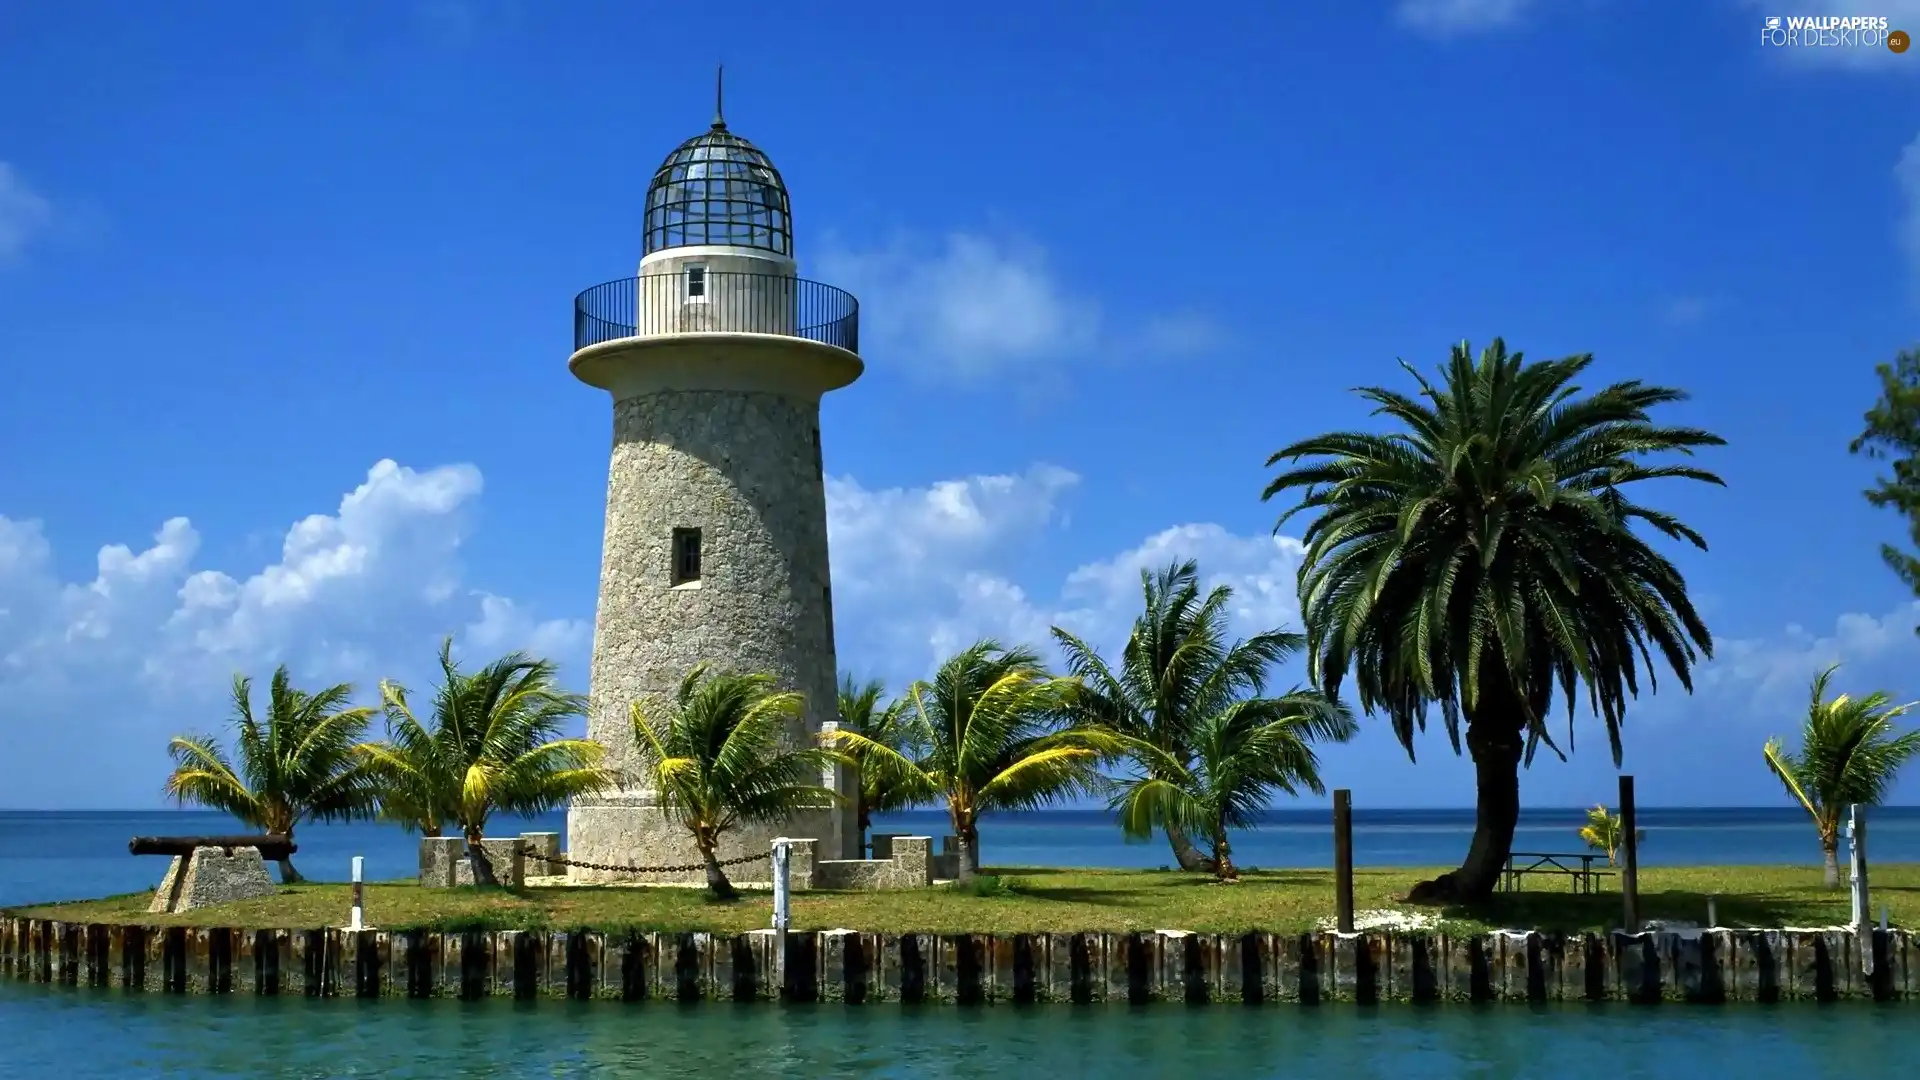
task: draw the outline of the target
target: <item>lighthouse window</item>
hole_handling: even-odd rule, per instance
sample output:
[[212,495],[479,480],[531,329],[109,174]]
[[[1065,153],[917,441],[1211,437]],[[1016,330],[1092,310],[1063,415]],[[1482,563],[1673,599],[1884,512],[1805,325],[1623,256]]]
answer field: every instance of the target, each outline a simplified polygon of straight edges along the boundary
[[819,429],[815,428],[812,433],[813,453],[817,479],[824,479],[822,448]]
[[679,528],[673,530],[672,541],[670,583],[676,586],[699,581],[701,577],[701,530],[697,528]]
[[685,271],[686,277],[687,299],[692,300],[704,300],[707,295],[707,268],[703,265],[689,265]]

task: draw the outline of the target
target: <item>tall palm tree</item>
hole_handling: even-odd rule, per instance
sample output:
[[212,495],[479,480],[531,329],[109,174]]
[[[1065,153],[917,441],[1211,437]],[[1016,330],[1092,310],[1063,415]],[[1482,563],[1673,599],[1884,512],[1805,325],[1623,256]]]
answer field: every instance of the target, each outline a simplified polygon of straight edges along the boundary
[[1899,769],[1920,751],[1920,731],[1896,732],[1893,722],[1920,702],[1892,706],[1890,696],[1878,691],[1856,698],[1843,693],[1827,699],[1828,686],[1839,665],[1834,663],[1814,679],[1798,755],[1786,750],[1779,738],[1770,739],[1762,749],[1768,767],[1812,817],[1824,858],[1825,882],[1828,888],[1839,888],[1838,844],[1841,818],[1850,804],[1876,805],[1885,797]]
[[1142,773],[1114,799],[1124,833],[1131,839],[1148,839],[1157,827],[1203,838],[1208,847],[1204,863],[1222,883],[1239,880],[1231,853],[1229,830],[1254,828],[1276,789],[1295,796],[1302,789],[1324,794],[1312,745],[1318,738],[1349,738],[1356,730],[1350,715],[1327,709],[1289,710],[1262,699],[1234,701],[1194,717],[1182,731],[1186,760],[1180,760],[1149,744],[1135,755]]
[[819,746],[789,746],[787,732],[805,712],[804,696],[776,689],[772,675],[717,672],[706,662],[695,666],[682,680],[671,708],[649,717],[638,701],[631,706],[632,724],[646,764],[646,783],[658,793],[664,813],[687,828],[705,865],[708,888],[717,897],[728,900],[738,896],[716,855],[721,836],[741,822],[778,822],[801,810],[833,805],[840,795],[820,781],[828,768],[842,760],[837,753]]
[[424,723],[415,715],[405,687],[390,681],[380,684],[390,738],[361,748],[388,799],[390,813],[434,835],[443,823],[459,827],[467,843],[467,856],[476,885],[498,884],[497,874],[480,844],[489,817],[496,812],[527,816],[548,811],[573,798],[596,793],[614,784],[615,776],[602,765],[603,747],[589,740],[563,737],[564,724],[585,713],[585,698],[558,688],[554,664],[515,651],[470,674],[462,671],[451,657],[451,639],[446,639],[439,654],[442,680],[434,695],[430,722]]
[[[1145,610],[1136,618],[1116,672],[1089,644],[1057,626],[1052,630],[1080,687],[1072,697],[1072,712],[1084,723],[1106,728],[1151,747],[1156,753],[1134,755],[1142,780],[1157,779],[1181,784],[1194,758],[1196,736],[1202,724],[1233,709],[1246,712],[1255,724],[1299,716],[1301,724],[1288,728],[1311,740],[1345,741],[1355,730],[1351,715],[1316,692],[1297,690],[1275,698],[1264,697],[1268,670],[1301,649],[1304,636],[1273,629],[1230,644],[1226,632],[1232,588],[1218,585],[1201,598],[1196,562],[1190,560],[1141,574]],[[1180,815],[1167,813],[1158,819],[1182,871],[1214,871],[1213,862],[1194,845]],[[1318,792],[1317,778],[1308,785]]]
[[840,731],[836,741],[862,769],[914,801],[945,801],[959,846],[958,875],[964,881],[979,870],[978,820],[985,811],[1032,809],[1100,788],[1099,761],[1122,752],[1128,744],[1117,735],[1093,729],[1063,726],[1062,717],[1073,682],[1046,674],[1033,650],[1022,647],[1008,649],[986,638],[942,663],[931,681],[916,681],[906,694],[906,723],[911,727],[917,748],[906,753],[857,732]]
[[[176,764],[163,789],[175,801],[224,811],[250,827],[292,839],[301,820],[348,820],[372,815],[377,802],[371,776],[355,752],[375,709],[350,706],[352,685],[342,683],[310,694],[293,687],[286,666],[280,666],[270,680],[265,723],[254,718],[250,678],[234,677],[230,725],[234,730],[237,767],[212,737],[185,734],[171,739],[168,752]],[[288,857],[277,862],[282,883],[295,883],[304,880]]]
[[[841,724],[910,758],[915,753],[914,730],[906,721],[905,699],[885,701],[885,686],[877,680],[859,685],[851,675],[843,675],[838,694],[838,714]],[[909,792],[886,782],[887,777],[878,771],[860,771],[857,795],[857,822],[862,852],[866,847],[873,815],[909,809],[916,803]]]
[[1683,392],[1628,380],[1583,396],[1575,381],[1593,362],[1588,354],[1529,364],[1497,338],[1476,360],[1465,342],[1455,346],[1437,387],[1402,362],[1419,387],[1417,399],[1379,386],[1358,391],[1396,430],[1326,434],[1289,445],[1268,460],[1291,464],[1265,488],[1263,499],[1298,491],[1299,503],[1278,520],[1309,509],[1321,512],[1307,529],[1299,580],[1312,680],[1333,697],[1351,673],[1363,710],[1385,712],[1411,759],[1414,735],[1437,705],[1456,754],[1463,724],[1477,785],[1475,834],[1461,867],[1412,890],[1415,902],[1481,902],[1489,899],[1509,854],[1519,810],[1518,769],[1542,743],[1559,753],[1546,724],[1558,693],[1568,712],[1569,750],[1578,686],[1605,726],[1616,764],[1628,698],[1656,685],[1656,654],[1688,690],[1698,656],[1711,656],[1711,636],[1689,599],[1681,572],[1633,529],[1636,522],[1704,550],[1705,539],[1678,519],[1629,499],[1630,485],[1664,477],[1722,484],[1718,476],[1687,465],[1642,463],[1650,455],[1724,444],[1724,439],[1698,429],[1655,425],[1649,410],[1686,399]]

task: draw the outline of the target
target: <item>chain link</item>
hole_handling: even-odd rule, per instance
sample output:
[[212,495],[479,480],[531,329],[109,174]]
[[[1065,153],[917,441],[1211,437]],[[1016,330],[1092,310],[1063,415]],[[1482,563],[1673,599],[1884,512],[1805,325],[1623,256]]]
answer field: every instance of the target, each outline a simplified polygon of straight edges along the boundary
[[[546,863],[610,873],[688,873],[707,869],[706,863],[649,867],[626,865],[602,864],[575,860],[560,856],[539,855],[529,850],[523,853],[526,858]],[[771,859],[770,853],[750,855],[717,862],[718,867],[725,868]]]

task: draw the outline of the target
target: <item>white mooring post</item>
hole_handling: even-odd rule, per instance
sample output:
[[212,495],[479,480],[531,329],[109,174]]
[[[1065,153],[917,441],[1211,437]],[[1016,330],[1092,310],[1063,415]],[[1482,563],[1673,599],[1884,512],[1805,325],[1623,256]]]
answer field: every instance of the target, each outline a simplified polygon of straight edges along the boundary
[[351,866],[352,892],[352,904],[349,931],[359,931],[365,928],[363,917],[363,856],[353,856]]
[[773,906],[772,925],[774,929],[783,933],[788,929],[790,914],[790,859],[791,851],[789,839],[783,837],[775,839],[772,844],[773,896]]
[[782,991],[786,985],[785,976],[787,934],[790,918],[790,864],[791,848],[789,838],[781,837],[772,841],[773,903],[772,925],[775,932],[773,945],[774,951],[773,963],[776,993]]
[[1867,823],[1865,807],[1858,803],[1849,805],[1847,832],[1850,844],[1850,923],[1858,938],[1863,975],[1870,975],[1874,973],[1873,927],[1870,903],[1867,854]]

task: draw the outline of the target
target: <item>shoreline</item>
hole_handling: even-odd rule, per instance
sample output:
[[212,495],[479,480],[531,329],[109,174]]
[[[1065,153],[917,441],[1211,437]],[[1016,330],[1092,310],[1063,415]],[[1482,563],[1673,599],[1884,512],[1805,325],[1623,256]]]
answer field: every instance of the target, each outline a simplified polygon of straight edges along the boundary
[[1920,1001],[1920,939],[1904,930],[1666,930],[1633,934],[1401,931],[1209,934],[1174,930],[1117,933],[879,934],[848,930],[722,933],[621,930],[264,930],[76,923],[0,916],[0,978],[117,992],[410,999],[949,1004],[1109,1003],[1330,1004],[1540,1003],[1582,1001],[1724,1003]]

